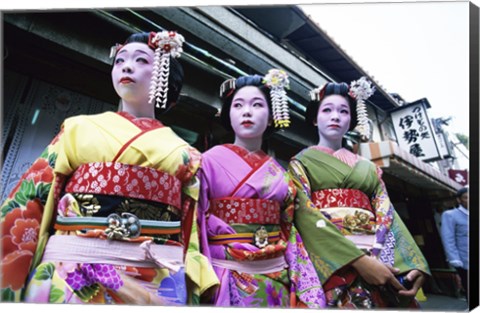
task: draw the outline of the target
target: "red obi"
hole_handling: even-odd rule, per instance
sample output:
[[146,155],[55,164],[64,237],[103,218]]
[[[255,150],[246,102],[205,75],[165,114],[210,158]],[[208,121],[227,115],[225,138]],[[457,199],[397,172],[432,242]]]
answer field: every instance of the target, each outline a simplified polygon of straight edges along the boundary
[[327,189],[316,191],[312,193],[312,202],[318,209],[322,209],[334,207],[343,207],[360,208],[368,210],[374,213],[374,210],[372,209],[369,197],[364,193],[357,189],[342,189]]
[[239,223],[244,224],[273,224],[277,225],[280,224],[280,206],[279,202],[271,200],[246,198],[219,198],[210,200],[210,207],[211,213],[229,224]]
[[181,183],[179,179],[167,173],[151,168],[112,162],[95,162],[82,165],[77,169],[69,180],[66,186],[65,191],[69,193],[84,193],[110,195],[153,201],[171,205],[177,208],[181,208]]

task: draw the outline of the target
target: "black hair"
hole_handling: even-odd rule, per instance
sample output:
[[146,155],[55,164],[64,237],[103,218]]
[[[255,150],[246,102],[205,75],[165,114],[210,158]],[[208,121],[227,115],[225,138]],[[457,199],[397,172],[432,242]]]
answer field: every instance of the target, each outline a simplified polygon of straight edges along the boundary
[[457,198],[461,198],[462,195],[468,192],[468,187],[464,187],[460,188],[457,192],[456,195]]
[[308,105],[306,110],[305,117],[307,125],[314,127],[316,122],[319,108],[320,104],[324,98],[330,95],[338,95],[342,96],[347,99],[348,103],[349,103],[351,120],[349,129],[350,131],[354,129],[357,123],[356,100],[349,95],[349,84],[342,82],[341,83],[329,82],[325,86],[321,92],[320,101],[310,101]]
[[[270,97],[270,90],[263,82],[263,77],[259,75],[251,75],[247,76],[241,76],[235,80],[235,89],[226,90],[222,96],[221,94],[222,102],[222,107],[220,117],[223,126],[229,131],[233,131],[231,124],[230,115],[230,110],[233,99],[235,95],[242,87],[249,86],[254,86],[259,88],[264,95],[268,105],[270,112],[270,117],[272,117],[272,105]],[[266,129],[265,133],[270,133],[274,127],[270,126]]]
[[[184,73],[183,68],[179,61],[175,57],[170,57],[170,65],[168,83],[167,101],[167,105],[165,109],[160,109],[155,107],[155,115],[163,113],[167,111],[171,108],[172,104],[176,103],[180,95],[181,90],[183,86]],[[136,33],[129,36],[126,40],[124,44],[125,45],[129,43],[135,43],[135,42],[147,44],[148,45],[150,33],[144,32]]]

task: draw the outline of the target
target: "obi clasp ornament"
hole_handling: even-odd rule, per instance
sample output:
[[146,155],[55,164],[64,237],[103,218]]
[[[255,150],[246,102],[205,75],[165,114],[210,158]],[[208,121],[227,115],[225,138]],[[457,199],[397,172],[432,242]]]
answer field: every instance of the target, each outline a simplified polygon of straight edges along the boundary
[[109,239],[113,239],[118,240],[124,239],[135,238],[139,236],[141,232],[141,226],[140,221],[136,215],[126,212],[121,214],[121,217],[117,214],[110,214],[107,218],[108,226],[105,233]]
[[255,231],[253,241],[254,245],[258,247],[259,248],[263,248],[268,245],[268,233],[265,227],[263,226],[261,226]]

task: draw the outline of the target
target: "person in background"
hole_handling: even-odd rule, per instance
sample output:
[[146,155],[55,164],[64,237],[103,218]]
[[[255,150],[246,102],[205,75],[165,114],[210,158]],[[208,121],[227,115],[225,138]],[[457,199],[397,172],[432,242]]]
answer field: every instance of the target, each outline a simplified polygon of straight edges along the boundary
[[469,258],[469,232],[468,228],[469,212],[469,201],[469,191],[468,187],[463,187],[457,191],[456,200],[458,204],[456,208],[443,212],[441,219],[441,236],[448,263],[454,268],[455,268],[461,279],[462,286],[465,291],[468,302],[468,280]]
[[[400,218],[393,209],[384,183],[381,178],[382,172],[375,164],[343,147],[344,137],[348,130],[353,130],[356,124],[358,97],[373,93],[368,82],[363,79],[347,84],[330,82],[311,91],[311,102],[307,107],[306,122],[319,133],[319,144],[306,148],[292,158],[289,164],[289,171],[298,189],[294,224],[300,232],[306,248],[320,278],[325,292],[328,307],[348,308],[415,307],[419,304],[414,298],[429,272],[427,262]],[[366,136],[369,132],[367,128],[364,133],[360,127],[360,136]],[[366,123],[360,125],[366,127]]]
[[[180,56],[184,37],[175,32],[133,33],[124,44],[112,47],[111,56],[115,58],[111,74],[114,89],[120,98],[120,111],[71,117],[65,120],[59,133],[26,173],[1,207],[2,249],[2,300],[41,303],[85,303],[152,304],[160,305],[197,303],[201,293],[219,283],[212,268],[198,250],[198,236],[196,232],[196,213],[199,185],[195,175],[202,155],[154,117],[175,105],[183,84],[183,68],[176,58]],[[187,290],[187,281],[191,287]]]
[[288,85],[288,77],[284,71],[273,69],[264,77],[258,75],[244,76],[226,81],[222,84],[220,93],[223,103],[221,114],[222,124],[235,135],[234,143],[215,146],[203,153],[199,175],[201,179],[201,194],[199,202],[199,223],[202,251],[210,260],[220,281],[220,287],[212,298],[204,301],[220,306],[261,307],[302,307],[321,308],[326,305],[320,282],[304,248],[300,235],[293,224],[295,189],[293,183],[282,166],[261,149],[265,132],[272,132],[271,123],[280,128],[289,126],[288,104],[284,88]]

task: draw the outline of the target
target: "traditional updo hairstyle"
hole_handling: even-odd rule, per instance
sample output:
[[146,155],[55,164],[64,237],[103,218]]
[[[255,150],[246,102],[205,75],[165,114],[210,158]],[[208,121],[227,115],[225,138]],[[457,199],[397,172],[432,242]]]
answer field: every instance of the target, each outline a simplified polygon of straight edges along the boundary
[[307,125],[314,127],[317,120],[318,112],[320,104],[324,98],[330,95],[338,95],[342,96],[347,99],[348,103],[349,103],[351,120],[350,124],[349,131],[353,130],[357,124],[356,100],[349,95],[349,85],[343,82],[339,83],[329,82],[319,90],[316,99],[309,102],[306,112],[305,116]]
[[[231,124],[230,116],[230,112],[232,101],[236,93],[243,87],[249,86],[253,86],[258,87],[265,97],[268,104],[269,112],[269,118],[272,119],[272,106],[269,88],[262,82],[263,77],[259,75],[251,75],[247,76],[242,76],[234,80],[229,81],[225,81],[222,86],[226,87],[221,89],[223,91],[220,96],[222,101],[222,107],[220,115],[221,122],[224,127],[229,131],[233,131]],[[268,126],[264,134],[269,133],[273,130],[274,126]]]
[[[155,115],[163,114],[169,110],[177,101],[180,95],[181,90],[183,86],[184,73],[183,68],[179,61],[175,57],[170,56],[170,65],[168,83],[167,99],[167,103],[166,108],[163,109],[155,107]],[[139,33],[134,33],[128,37],[123,45],[136,42],[141,43],[147,44],[154,52],[155,50],[149,43],[150,33],[146,32]]]

